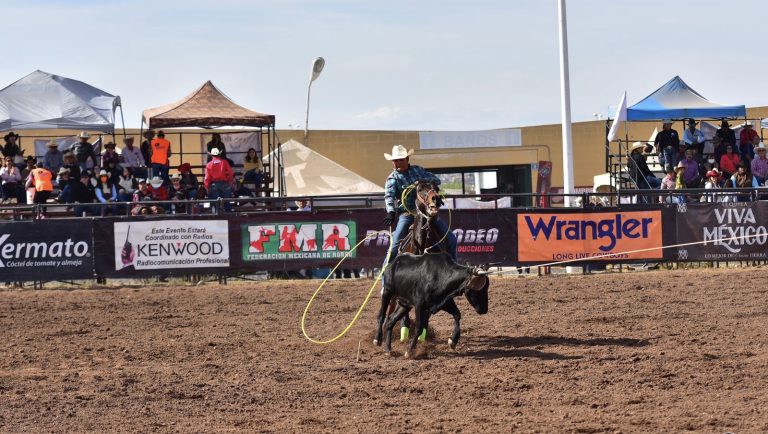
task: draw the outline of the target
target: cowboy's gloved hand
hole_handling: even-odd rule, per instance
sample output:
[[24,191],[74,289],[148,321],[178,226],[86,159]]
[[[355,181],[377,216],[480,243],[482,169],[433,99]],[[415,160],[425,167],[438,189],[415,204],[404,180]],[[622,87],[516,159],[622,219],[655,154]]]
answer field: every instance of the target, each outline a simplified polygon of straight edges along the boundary
[[390,211],[392,212],[388,212],[386,217],[384,218],[382,222],[385,227],[389,227],[392,226],[395,220],[395,211]]

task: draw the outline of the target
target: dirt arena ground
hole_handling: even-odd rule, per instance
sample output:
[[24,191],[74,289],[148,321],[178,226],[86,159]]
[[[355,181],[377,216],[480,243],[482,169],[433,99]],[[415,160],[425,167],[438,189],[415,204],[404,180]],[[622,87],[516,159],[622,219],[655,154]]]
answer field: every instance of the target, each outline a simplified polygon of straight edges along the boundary
[[[371,344],[375,300],[347,336],[334,344],[319,346],[304,339],[298,322],[317,281],[275,281],[221,285],[158,285],[89,290],[0,290],[0,430],[4,432],[399,432],[768,432],[768,288],[765,268],[671,271],[535,278],[492,278],[490,314],[479,317],[462,298],[463,338],[455,353],[446,346],[451,318],[442,312],[432,322],[437,340],[422,347],[419,360],[404,360],[399,342],[392,358]],[[329,339],[345,327],[364,298],[371,280],[332,281],[320,295],[307,320],[310,335]],[[361,361],[355,360],[359,341],[363,343]]]

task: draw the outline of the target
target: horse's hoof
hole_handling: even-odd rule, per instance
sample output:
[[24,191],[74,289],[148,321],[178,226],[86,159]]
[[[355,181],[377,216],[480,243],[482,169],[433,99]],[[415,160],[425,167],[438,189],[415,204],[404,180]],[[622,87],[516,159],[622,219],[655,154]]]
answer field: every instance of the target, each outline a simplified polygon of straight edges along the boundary
[[404,358],[408,359],[409,357],[410,359],[410,354],[409,352],[405,352],[404,354]]
[[380,346],[381,342],[379,340],[375,339],[374,338],[373,343],[376,346]]
[[456,346],[456,344],[454,343],[452,338],[449,338],[448,340],[448,344],[451,350],[455,350]]

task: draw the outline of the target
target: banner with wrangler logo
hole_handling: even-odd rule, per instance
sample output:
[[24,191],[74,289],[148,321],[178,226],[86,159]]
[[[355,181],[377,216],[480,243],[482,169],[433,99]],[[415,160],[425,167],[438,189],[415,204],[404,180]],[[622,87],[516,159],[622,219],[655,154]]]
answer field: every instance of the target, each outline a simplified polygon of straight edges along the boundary
[[583,213],[543,212],[518,213],[517,217],[518,251],[518,261],[523,262],[550,262],[574,260],[584,261],[595,260],[605,261],[663,259],[663,251],[662,210],[644,210],[642,211],[608,211]]

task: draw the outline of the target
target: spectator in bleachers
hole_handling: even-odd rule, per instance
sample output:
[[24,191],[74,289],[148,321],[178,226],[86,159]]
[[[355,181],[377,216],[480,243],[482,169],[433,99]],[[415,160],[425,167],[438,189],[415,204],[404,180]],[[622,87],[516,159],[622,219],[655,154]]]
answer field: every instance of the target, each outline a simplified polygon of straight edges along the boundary
[[[675,190],[683,190],[686,188],[686,184],[684,176],[687,167],[684,162],[685,161],[680,161],[675,168]],[[682,195],[676,196],[676,202],[681,203],[686,203],[686,197]]]
[[727,145],[729,144],[733,146],[734,150],[734,153],[739,154],[739,151],[736,145],[736,141],[735,132],[731,129],[729,124],[727,120],[723,119],[721,123],[721,128],[716,131],[716,135]]
[[[724,194],[719,198],[719,202],[727,202],[729,203],[736,202],[736,195],[732,194]],[[731,189],[735,187],[731,178],[727,178],[725,182],[723,188],[726,189]]]
[[71,201],[70,171],[68,168],[61,167],[58,172],[55,182],[55,187],[59,192],[55,202],[59,203],[70,203]]
[[[184,201],[188,199],[189,192],[185,190],[181,183],[181,176],[179,173],[175,173],[169,177],[171,182],[168,188],[169,196],[170,200],[178,202],[179,201]],[[185,204],[175,204],[174,207],[176,212],[179,213],[184,212]]]
[[168,181],[169,159],[171,157],[172,153],[169,141],[165,139],[164,131],[159,131],[156,138],[151,141],[151,155],[150,159],[153,177],[158,176],[164,181]]
[[745,142],[741,142],[740,146],[741,150],[741,154],[740,156],[742,160],[751,163],[755,156],[755,149],[760,143],[760,137],[756,135],[752,137],[752,141]]
[[[676,186],[676,174],[674,168],[670,167],[666,169],[666,176],[662,179],[660,187],[661,190],[675,190]],[[672,201],[671,196],[660,196],[660,202],[664,203],[665,202],[671,203]]]
[[143,135],[144,139],[140,146],[140,151],[147,167],[151,167],[151,142],[154,137],[154,132],[148,129]]
[[35,167],[36,169],[36,158],[32,156],[28,156],[24,159],[25,165],[25,166],[21,171],[21,175],[23,180],[26,180],[29,176],[31,172]]
[[[704,184],[704,188],[708,190],[720,189],[720,173],[716,168],[707,172],[705,176],[706,179]],[[713,192],[712,193],[708,193],[701,196],[701,202],[716,202],[719,196]]]
[[656,136],[654,142],[654,146],[659,156],[659,162],[664,166],[672,166],[671,158],[668,158],[676,152],[680,142],[678,132],[672,128],[672,122],[669,118],[662,121],[662,130]]
[[244,158],[243,167],[244,172],[243,177],[243,183],[253,183],[257,189],[262,186],[263,180],[263,165],[260,158],[258,156],[257,151],[253,148],[249,148]]
[[677,166],[679,162],[685,159],[685,155],[687,148],[686,144],[684,142],[680,142],[677,149],[671,155],[669,158],[669,163],[665,165],[665,169],[673,169]]
[[95,191],[90,179],[90,173],[86,170],[82,170],[79,181],[72,185],[71,199],[73,203],[77,204],[74,208],[74,212],[76,216],[92,215],[96,215],[98,211],[98,207],[92,204],[96,201]]
[[134,146],[134,136],[128,136],[123,139],[124,147],[120,156],[120,166],[123,168],[130,168],[133,175],[140,178],[146,178],[147,175],[146,170],[146,162],[140,149]]
[[679,163],[685,165],[685,169],[683,176],[685,182],[686,188],[699,188],[701,185],[702,171],[702,167],[699,161],[695,157],[695,151],[692,149],[688,149],[685,154],[685,158]]
[[739,149],[739,154],[742,160],[749,162],[754,158],[754,148],[753,150],[754,139],[758,139],[759,143],[759,134],[754,130],[752,121],[746,121],[740,132]]
[[63,157],[64,163],[63,168],[68,169],[69,171],[69,180],[71,187],[75,184],[80,182],[81,174],[81,170],[79,165],[77,164],[76,159],[73,153],[68,151],[64,153]]
[[751,168],[753,176],[755,176],[761,185],[765,183],[768,178],[768,160],[767,153],[768,149],[765,144],[759,143],[755,148],[756,153],[756,157],[751,161]]
[[[757,180],[751,173],[749,164],[742,160],[738,165],[737,171],[731,177],[734,187],[739,188],[756,188],[760,186]],[[737,201],[742,202],[746,202],[750,200],[751,196],[750,194],[739,194],[737,197]]]
[[688,119],[688,128],[684,132],[683,137],[683,141],[688,148],[692,148],[696,149],[698,154],[703,155],[705,141],[705,137],[700,130],[696,128],[696,121],[693,119]]
[[181,180],[180,183],[189,194],[188,196],[190,199],[194,199],[200,186],[196,175],[191,172],[191,165],[188,163],[183,163],[177,168],[181,176]]
[[[97,201],[102,204],[109,204],[117,202],[119,201],[117,189],[111,178],[111,174],[103,169],[98,173],[97,184],[94,190]],[[101,215],[108,215],[106,214],[118,215],[116,208],[110,205],[102,205],[100,209]]]
[[105,150],[102,155],[101,162],[101,167],[111,172],[110,168],[113,170],[119,165],[120,161],[120,155],[116,151],[116,147],[115,143],[110,141],[104,145]]
[[82,131],[77,137],[81,140],[70,147],[70,151],[74,154],[77,162],[82,171],[88,169],[87,161],[90,157],[93,166],[99,165],[99,161],[94,151],[93,145],[88,141],[91,136],[88,132]]
[[206,144],[208,155],[207,162],[211,162],[213,153],[211,153],[213,149],[218,149],[220,158],[227,160],[231,166],[232,162],[226,157],[226,148],[223,142],[219,133],[213,133],[210,141]]
[[21,170],[24,166],[24,152],[17,143],[19,135],[13,132],[8,132],[4,137],[5,143],[2,149],[2,155],[7,158],[11,158],[12,162]]
[[5,164],[0,171],[0,180],[2,180],[2,194],[3,202],[7,203],[14,200],[18,203],[24,202],[20,198],[20,190],[21,192],[20,184],[22,179],[20,170],[14,163],[12,157],[5,157]]
[[118,197],[121,202],[127,202],[131,201],[134,193],[137,187],[137,182],[131,167],[123,167],[122,172],[119,177],[117,183],[116,187],[118,188]]
[[655,177],[649,168],[646,162],[646,157],[645,153],[647,149],[648,145],[642,142],[637,142],[631,147],[630,157],[628,162],[630,175],[639,189],[654,189],[659,188],[661,183],[659,179]]
[[138,180],[138,187],[134,193],[133,200],[133,206],[131,210],[131,215],[162,214],[164,211],[162,207],[155,205],[149,205],[144,202],[154,200],[152,197],[148,187],[147,181],[144,179]]
[[53,173],[57,173],[63,165],[63,153],[58,150],[58,145],[55,140],[51,140],[47,145],[48,149],[44,157],[43,167],[49,170]]
[[719,168],[725,175],[726,177],[730,177],[736,173],[738,164],[741,162],[739,155],[735,153],[733,145],[727,144],[726,147],[726,153],[722,156],[720,161]]
[[164,201],[169,200],[169,192],[167,188],[164,183],[163,179],[158,176],[155,176],[149,180],[148,191],[153,201]]
[[[227,160],[221,158],[219,149],[214,147],[211,151],[211,160],[207,164],[205,170],[204,184],[208,194],[208,199],[215,200],[221,198],[233,198],[232,186],[234,182],[234,173]],[[231,206],[228,201],[225,205],[225,210],[231,213]]]

